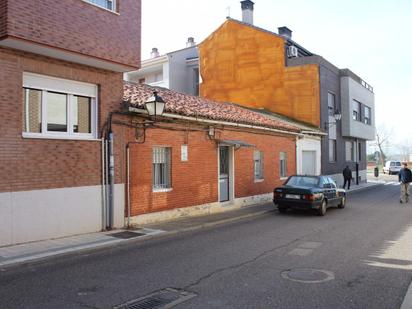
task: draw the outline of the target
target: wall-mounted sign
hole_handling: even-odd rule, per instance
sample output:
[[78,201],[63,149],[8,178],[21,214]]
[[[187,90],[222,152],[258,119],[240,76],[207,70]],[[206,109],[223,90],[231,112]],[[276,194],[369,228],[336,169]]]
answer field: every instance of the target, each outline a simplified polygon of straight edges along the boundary
[[182,145],[181,148],[181,161],[188,161],[188,146],[186,145]]

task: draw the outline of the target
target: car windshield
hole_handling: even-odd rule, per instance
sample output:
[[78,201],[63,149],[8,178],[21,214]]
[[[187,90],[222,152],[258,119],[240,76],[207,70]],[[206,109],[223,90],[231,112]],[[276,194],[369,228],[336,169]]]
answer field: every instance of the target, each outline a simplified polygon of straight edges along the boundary
[[312,187],[316,187],[318,185],[318,181],[319,181],[317,177],[299,176],[293,176],[288,179],[288,180],[285,184],[285,185],[296,186]]

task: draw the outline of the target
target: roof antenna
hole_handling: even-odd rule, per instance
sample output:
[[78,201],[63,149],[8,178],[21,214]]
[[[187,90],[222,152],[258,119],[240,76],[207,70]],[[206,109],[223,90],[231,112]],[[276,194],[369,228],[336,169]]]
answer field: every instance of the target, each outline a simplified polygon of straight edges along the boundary
[[230,12],[231,8],[229,5],[226,9],[227,13],[227,17],[230,17]]

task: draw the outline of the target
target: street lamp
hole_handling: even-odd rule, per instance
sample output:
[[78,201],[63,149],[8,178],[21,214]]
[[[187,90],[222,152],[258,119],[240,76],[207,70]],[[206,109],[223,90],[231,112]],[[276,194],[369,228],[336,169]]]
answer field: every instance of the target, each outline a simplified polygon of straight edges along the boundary
[[165,101],[158,95],[157,91],[153,91],[153,96],[148,99],[144,104],[149,116],[160,116],[163,114],[165,105]]
[[335,120],[335,122],[325,122],[325,130],[334,125],[336,125],[336,121],[340,121],[342,117],[342,114],[337,110],[336,109],[333,116]]

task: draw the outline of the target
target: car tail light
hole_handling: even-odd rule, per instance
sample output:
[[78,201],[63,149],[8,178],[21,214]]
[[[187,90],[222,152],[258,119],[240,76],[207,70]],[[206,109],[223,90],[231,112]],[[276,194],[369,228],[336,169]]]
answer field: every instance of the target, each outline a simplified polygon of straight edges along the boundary
[[281,198],[282,197],[282,193],[278,192],[274,192],[274,198],[276,199],[277,198]]
[[303,197],[304,199],[310,201],[314,201],[315,199],[315,195],[311,194],[305,194]]

